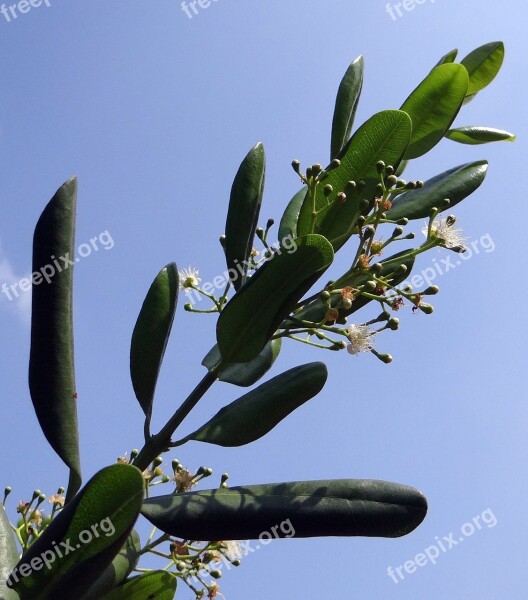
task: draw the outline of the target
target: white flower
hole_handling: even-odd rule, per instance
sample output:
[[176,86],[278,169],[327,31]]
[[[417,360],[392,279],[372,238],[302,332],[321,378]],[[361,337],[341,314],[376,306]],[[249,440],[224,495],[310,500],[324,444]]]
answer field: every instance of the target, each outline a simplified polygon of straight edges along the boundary
[[[455,221],[453,217],[449,217],[439,220],[434,220],[431,229],[431,234],[433,238],[437,238],[441,240],[444,247],[449,248],[456,248],[464,245],[465,239],[462,235],[462,230],[453,227]],[[428,225],[426,224],[422,229],[423,234],[427,237],[428,233]]]
[[189,266],[188,268],[184,268],[179,270],[179,285],[180,289],[192,288],[192,286],[196,286],[200,283],[201,279],[198,277],[199,271],[193,267]]
[[223,553],[230,562],[241,559],[242,558],[242,554],[239,542],[237,541],[224,541],[220,543],[222,544],[222,549]]
[[369,330],[368,326],[364,325],[350,325],[347,330],[347,336],[350,342],[346,349],[350,354],[355,355],[363,351],[370,351],[373,347],[373,343],[372,341],[373,335]]

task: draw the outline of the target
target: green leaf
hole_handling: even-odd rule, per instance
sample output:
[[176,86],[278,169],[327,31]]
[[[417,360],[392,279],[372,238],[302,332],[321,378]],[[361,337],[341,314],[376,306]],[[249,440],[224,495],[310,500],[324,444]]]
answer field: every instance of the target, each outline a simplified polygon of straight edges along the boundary
[[[442,211],[453,207],[476,190],[482,183],[486,175],[488,163],[484,160],[463,164],[442,173],[425,182],[423,188],[408,191],[396,197],[393,202],[392,207],[387,213],[387,219],[398,220],[405,217],[411,220],[423,218],[428,218],[432,208],[437,207]],[[445,199],[450,199],[450,204],[445,203]]]
[[98,472],[59,514],[23,556],[11,574],[10,583],[20,596],[21,600],[53,600],[57,598],[77,598],[86,593],[104,572],[121,548],[130,534],[139,513],[144,493],[144,480],[140,471],[134,466],[120,463],[105,468]]
[[459,111],[467,92],[468,86],[468,74],[464,67],[458,64],[443,64],[434,68],[405,101],[401,108],[412,118],[412,137],[404,158],[409,159],[419,157],[433,148],[442,138],[452,123]]
[[185,441],[194,440],[227,447],[240,446],[250,443],[264,436],[293,411],[315,396],[322,390],[327,378],[327,369],[323,362],[315,362],[291,369],[273,378],[220,410],[210,421],[193,433],[186,437]]
[[[248,363],[242,363],[228,364],[223,368],[218,377],[220,381],[243,387],[247,387],[252,385],[258,381],[272,366],[279,354],[281,347],[282,339],[278,338],[267,343],[265,347],[257,357]],[[207,367],[210,372],[221,360],[220,350],[216,344],[203,359],[202,364]]]
[[331,151],[330,160],[337,158],[350,136],[363,83],[364,63],[363,57],[359,56],[349,66],[339,86],[336,99],[332,125],[331,142]]
[[81,485],[81,476],[77,419],[72,310],[73,265],[68,261],[74,261],[75,215],[76,207],[77,181],[75,177],[64,183],[59,189],[43,211],[36,225],[33,241],[33,261],[32,268],[33,276],[32,301],[31,344],[29,370],[29,388],[36,415],[46,439],[70,470],[67,500],[71,498]]
[[[298,224],[298,232],[302,235],[314,232],[325,236],[332,244],[334,251],[338,250],[351,236],[360,213],[359,208],[361,199],[366,198],[370,200],[374,199],[376,187],[380,181],[375,164],[380,160],[397,168],[411,137],[411,123],[409,117],[401,111],[389,110],[375,114],[357,130],[347,145],[340,159],[341,163],[339,167],[330,170],[317,189],[315,200],[315,207],[318,216],[313,220],[313,200],[308,193],[301,208]],[[348,181],[364,181],[366,185],[362,188],[357,187],[355,192],[348,193],[345,202],[340,202],[336,196],[344,190]],[[328,184],[332,185],[333,191],[327,198],[322,189]]]
[[281,247],[273,254],[272,258],[255,273],[247,283],[228,303],[221,313],[217,323],[217,340],[223,362],[227,364],[251,361],[258,356],[284,319],[291,311],[299,300],[311,287],[329,266],[333,259],[333,251],[331,245],[324,237],[317,235],[308,235],[295,240],[295,245],[287,249]]
[[0,504],[0,599],[5,600],[19,600],[18,593],[6,587],[6,581],[9,574],[18,562],[20,557],[17,548],[15,535],[10,525],[9,520],[6,514],[3,504]]
[[307,187],[303,187],[299,192],[297,192],[288,204],[280,222],[278,237],[280,243],[286,238],[290,238],[295,239],[297,236],[297,223],[300,211],[307,192]]
[[478,126],[470,126],[455,129],[451,129],[446,133],[445,137],[458,143],[474,145],[500,141],[515,141],[516,137],[515,135],[507,131],[493,128]]
[[358,536],[398,537],[409,533],[421,523],[427,512],[426,498],[416,489],[403,485],[381,481],[344,479],[344,480],[309,481],[233,487],[149,498],[144,501],[142,513],[151,523],[170,534],[181,538],[206,540],[257,539],[265,532],[278,537]]
[[82,596],[82,600],[100,600],[104,595],[112,590],[124,581],[136,567],[140,557],[141,543],[139,535],[134,529],[121,550],[87,593]]
[[[246,262],[250,258],[263,195],[265,174],[265,155],[263,143],[257,143],[249,152],[242,162],[236,175],[232,186],[226,224],[225,254],[228,269],[233,269],[237,276],[231,278],[235,289],[239,289],[245,281],[248,268]],[[244,272],[243,277],[238,277],[238,265]]]
[[170,573],[165,571],[152,571],[132,578],[99,600],[173,600],[177,586],[177,577]]
[[145,414],[148,424],[151,418],[153,401],[158,377],[172,326],[177,305],[179,282],[178,271],[175,263],[170,263],[161,270],[152,283],[144,301],[132,334],[130,357],[130,373],[135,394]]
[[[409,249],[407,249],[391,256],[380,262],[382,269],[379,276],[385,278],[395,287],[407,279],[414,265],[415,258],[407,256]],[[321,322],[328,310],[327,304],[317,298],[306,305],[295,314],[296,319],[311,321],[317,323]],[[371,277],[369,273],[357,272],[353,272],[342,276],[333,283],[328,289],[333,290],[342,289],[346,287],[358,288],[366,283]],[[353,302],[350,309],[339,308],[339,314],[338,319],[342,319],[346,318],[369,303],[372,300],[359,295]],[[336,309],[342,298],[334,295],[330,299],[330,305]],[[401,265],[405,266],[407,270],[403,272],[399,270]]]
[[465,58],[461,60],[461,64],[465,67],[469,75],[469,85],[467,91],[467,96],[471,96],[479,92],[492,82],[498,73],[502,65],[504,57],[504,43],[500,42],[491,42],[479,47],[468,54]]
[[435,66],[439,66],[443,64],[447,64],[452,63],[454,62],[458,54],[458,49],[453,49],[442,57]]

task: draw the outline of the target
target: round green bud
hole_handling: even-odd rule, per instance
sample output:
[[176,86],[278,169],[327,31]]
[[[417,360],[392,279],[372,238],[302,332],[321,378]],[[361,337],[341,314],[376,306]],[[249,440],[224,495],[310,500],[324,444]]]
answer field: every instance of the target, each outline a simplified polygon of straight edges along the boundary
[[312,165],[312,173],[315,177],[316,176],[321,173],[321,172],[323,169],[322,165],[318,163]]
[[378,173],[382,173],[385,169],[385,165],[384,161],[380,160],[376,163],[376,169]]
[[300,173],[300,162],[297,160],[293,160],[291,164],[294,171],[298,174]]
[[419,188],[423,188],[424,184],[425,183],[421,180],[418,180],[414,183],[416,183],[416,187]]
[[331,294],[330,293],[328,290],[324,290],[320,295],[320,299],[323,301],[325,301],[329,299]]
[[379,274],[381,273],[383,269],[383,265],[380,263],[374,263],[376,264],[372,265],[371,269],[375,274]]
[[416,189],[416,182],[412,181],[409,181],[405,186],[406,189]]
[[344,298],[341,303],[343,308],[346,310],[350,309],[352,306],[352,301],[348,298]]
[[433,310],[434,312],[434,308],[432,305],[425,303],[420,303],[418,306],[419,309],[426,314],[432,314]]
[[275,223],[274,219],[270,218],[270,220],[269,218],[266,225],[266,229],[270,229],[274,224]]
[[378,357],[382,362],[386,364],[390,364],[393,360],[393,359],[392,355],[388,354],[379,354]]
[[395,238],[401,236],[404,230],[403,227],[399,226],[395,228],[391,236],[391,238]]
[[375,290],[377,286],[377,284],[375,281],[371,280],[370,280],[365,283],[365,287],[372,289],[370,290]]
[[160,455],[153,460],[153,463],[154,467],[157,467],[163,463],[163,459]]
[[363,237],[364,239],[368,239],[374,236],[375,232],[375,230],[374,226],[370,225],[366,227],[365,228],[363,232]]
[[398,318],[391,318],[387,323],[388,328],[394,331],[395,331],[399,328],[399,324],[400,322]]
[[357,184],[358,189],[362,189],[366,186],[366,182],[364,180],[360,180]]
[[333,191],[333,186],[330,184],[328,184],[324,186],[323,191],[324,194],[327,198]]
[[404,217],[396,222],[398,223],[396,224],[400,225],[405,226],[409,223],[409,219],[405,217]]
[[408,234],[402,239],[411,240],[415,238],[415,234],[411,232],[411,233]]
[[396,184],[398,180],[396,176],[391,174],[391,175],[388,176],[386,181],[387,185],[392,186]]
[[393,175],[395,171],[394,167],[391,165],[387,165],[385,169],[385,173],[389,176]]
[[[356,223],[358,227],[362,227],[366,220],[366,217],[362,215],[358,218]],[[368,201],[367,202],[368,204]]]
[[186,563],[182,561],[178,561],[176,564],[176,569],[180,572],[184,571],[187,567]]
[[239,559],[235,559],[231,561],[231,564],[236,567],[237,567],[241,565],[241,561]]
[[406,187],[407,183],[406,181],[402,179],[398,179],[396,183],[397,187]]
[[355,181],[349,180],[345,185],[344,189],[345,193],[351,193],[355,190],[357,186]]
[[338,167],[341,165],[341,161],[338,159],[336,158],[332,160],[329,166],[329,168],[333,169]]
[[222,577],[222,572],[219,570],[215,569],[215,570],[210,571],[210,575],[215,579],[218,579]]
[[429,287],[424,291],[422,292],[424,296],[425,295],[435,295],[439,293],[439,287],[435,285],[433,285]]
[[192,304],[188,302],[184,304],[184,310],[187,311],[191,311],[192,309]]

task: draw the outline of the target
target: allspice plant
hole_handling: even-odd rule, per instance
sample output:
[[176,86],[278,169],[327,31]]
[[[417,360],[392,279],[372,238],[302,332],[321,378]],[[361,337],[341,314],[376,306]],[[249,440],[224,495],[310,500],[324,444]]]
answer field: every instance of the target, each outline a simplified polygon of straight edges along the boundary
[[[443,138],[466,145],[515,139],[509,132],[487,127],[451,127],[460,110],[496,77],[504,58],[504,44],[495,41],[475,49],[457,64],[455,49],[444,56],[399,108],[379,111],[353,132],[354,119],[362,88],[364,64],[362,56],[352,62],[341,81],[336,100],[328,165],[314,164],[303,169],[298,161],[291,163],[301,188],[286,206],[277,227],[272,219],[258,226],[265,181],[265,152],[261,142],[253,147],[241,163],[233,183],[220,251],[225,254],[226,272],[213,284],[202,284],[195,266],[179,270],[172,261],[159,271],[148,290],[132,333],[130,356],[131,383],[144,418],[143,445],[96,473],[83,487],[79,453],[74,362],[72,304],[77,179],[66,181],[46,206],[36,226],[33,247],[33,273],[39,273],[58,256],[64,263],[48,282],[34,279],[28,388],[44,436],[69,469],[68,485],[49,496],[36,489],[30,500],[9,506],[7,486],[0,512],[0,597],[6,600],[42,600],[64,598],[72,600],[171,599],[185,585],[199,598],[217,597],[222,565],[240,564],[237,540],[257,539],[266,531],[277,537],[354,536],[400,537],[414,530],[425,517],[428,503],[420,491],[399,483],[351,479],[229,485],[227,473],[210,489],[194,489],[213,473],[209,467],[189,471],[169,452],[190,441],[240,448],[264,436],[293,411],[322,392],[328,373],[322,361],[299,365],[259,384],[280,355],[282,343],[298,342],[318,349],[354,355],[365,351],[387,364],[393,358],[383,351],[383,332],[399,329],[398,310],[403,304],[429,315],[434,310],[428,299],[439,292],[436,286],[415,290],[406,283],[418,255],[438,247],[463,254],[465,241],[452,210],[479,187],[487,174],[485,159],[456,166],[426,181],[403,179],[410,162],[433,149]],[[205,375],[160,431],[151,431],[156,384],[181,294],[186,312],[216,314],[216,346],[204,350]],[[217,380],[250,389],[196,430],[183,435],[180,425]],[[330,273],[334,255],[348,244],[350,261],[345,273]],[[134,527],[139,516],[153,524],[151,535],[143,541]],[[143,558],[157,556],[160,569],[145,568]],[[377,307],[369,319],[358,315],[367,307]],[[197,307],[197,296],[208,301]]]

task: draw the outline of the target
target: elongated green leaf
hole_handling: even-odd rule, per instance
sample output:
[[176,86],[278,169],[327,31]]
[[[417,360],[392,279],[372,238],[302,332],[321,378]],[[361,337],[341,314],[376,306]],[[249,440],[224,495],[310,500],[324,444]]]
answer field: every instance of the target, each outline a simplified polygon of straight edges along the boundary
[[453,63],[455,60],[458,54],[458,49],[453,49],[442,57],[435,66],[439,66],[443,64]]
[[452,123],[459,111],[467,92],[468,86],[468,75],[466,69],[458,64],[443,64],[434,68],[405,101],[401,108],[412,118],[412,134],[411,141],[404,157],[406,159],[416,158],[431,150],[442,138]]
[[141,543],[139,535],[134,529],[121,550],[91,588],[82,598],[82,600],[99,600],[106,594],[115,588],[125,580],[135,568],[140,557]]
[[[223,368],[218,377],[219,380],[228,383],[239,386],[246,387],[250,386],[257,382],[272,366],[279,354],[281,347],[282,339],[278,338],[267,343],[265,347],[257,357],[248,363],[240,363],[230,364]],[[203,359],[202,364],[211,370],[221,361],[220,350],[216,344]]]
[[217,340],[223,362],[227,364],[251,361],[259,355],[280,324],[302,297],[329,266],[333,259],[333,251],[331,245],[324,237],[317,235],[309,235],[297,239],[290,249],[279,248],[272,258],[255,273],[248,282],[229,302],[220,315],[217,324]]
[[220,410],[210,421],[193,433],[186,437],[185,441],[194,440],[228,447],[241,446],[252,442],[264,436],[289,414],[316,395],[322,390],[327,378],[327,370],[324,363],[316,362],[291,369],[273,378]]
[[15,535],[11,527],[3,505],[0,503],[0,600],[19,600],[18,593],[6,587],[6,581],[9,574],[19,560],[19,555],[16,544]]
[[[377,161],[381,160],[396,167],[402,158],[411,137],[411,123],[409,117],[403,111],[389,110],[378,113],[372,117],[357,130],[347,145],[341,158],[340,166],[329,171],[326,177],[318,187],[315,199],[315,209],[318,214],[313,219],[313,199],[307,195],[302,206],[298,223],[298,231],[302,234],[313,232],[323,235],[331,242],[336,252],[351,236],[357,220],[360,215],[359,206],[362,198],[373,200],[376,187],[380,180],[376,168]],[[338,194],[346,189],[347,182],[352,180],[359,184],[360,180],[365,183],[364,187],[357,186],[355,192],[348,192],[345,202],[339,201]],[[329,183],[334,190],[329,196],[325,196],[323,189]]]
[[126,464],[116,464],[100,470],[51,523],[25,554],[10,575],[10,586],[16,590],[22,600],[54,600],[58,598],[79,598],[91,588],[119,552],[130,533],[139,513],[144,492],[144,482],[142,474],[136,467]]
[[173,600],[177,586],[177,578],[173,575],[165,571],[153,571],[133,578],[128,581],[100,599],[101,600]]
[[170,534],[186,539],[215,540],[237,539],[242,540],[259,538],[264,532],[277,537],[358,536],[398,537],[409,533],[421,523],[427,512],[426,498],[416,489],[403,485],[381,481],[343,479],[345,480],[311,481],[244,486],[148,498],[144,501],[142,513],[151,523]]
[[[403,282],[410,275],[416,258],[407,256],[410,251],[407,249],[380,261],[382,269],[378,276],[382,277],[388,280],[391,285],[396,286]],[[318,323],[322,321],[328,309],[327,305],[317,298],[299,310],[294,316],[298,319],[306,320]],[[353,273],[344,275],[335,281],[328,289],[335,290],[342,289],[346,287],[358,288],[366,283],[371,277],[370,273],[354,272]],[[338,320],[346,318],[372,301],[364,296],[357,296],[353,302],[350,309],[339,308],[339,313]],[[330,299],[330,304],[333,308],[337,308],[341,297],[333,295]],[[400,271],[401,264],[405,266],[406,271]]]
[[491,83],[498,73],[502,65],[504,57],[504,43],[500,42],[491,42],[479,47],[468,54],[465,58],[461,60],[461,64],[465,67],[469,75],[469,85],[467,91],[467,96],[471,96],[477,93]]
[[[453,207],[476,190],[481,185],[486,175],[488,165],[487,161],[482,160],[455,167],[436,176],[425,182],[423,188],[408,191],[396,197],[390,210],[387,214],[387,218],[397,220],[405,217],[411,220],[428,217],[432,208],[436,207],[442,211]],[[451,200],[448,205],[444,203],[445,199]]]
[[157,381],[173,322],[177,304],[179,282],[178,271],[175,263],[170,263],[159,272],[150,287],[141,309],[132,335],[130,355],[130,373],[135,394],[145,414],[148,424],[151,418],[154,395]]
[[69,468],[70,472],[67,500],[71,498],[81,485],[81,476],[77,419],[72,310],[72,294],[74,257],[75,219],[77,187],[77,178],[72,178],[62,185],[42,213],[35,228],[33,243],[33,277],[30,362],[29,367],[29,388],[35,411],[44,434],[51,446]]
[[330,160],[337,158],[350,136],[363,83],[364,63],[363,57],[359,56],[349,66],[339,86],[336,99],[332,125],[331,142],[331,151]]
[[297,223],[300,211],[308,189],[304,187],[298,192],[297,192],[288,204],[280,222],[278,237],[280,243],[286,238],[294,238],[298,237],[297,232]]
[[251,254],[254,236],[256,229],[263,195],[265,174],[265,155],[263,143],[258,143],[248,153],[241,164],[234,180],[231,192],[226,225],[225,255],[228,269],[233,269],[237,276],[232,277],[234,288],[238,289],[243,285],[246,276],[238,277],[238,264],[245,274],[248,270],[247,263]]
[[515,141],[516,137],[515,135],[507,131],[487,127],[477,126],[469,126],[471,127],[466,127],[451,129],[446,133],[445,137],[458,143],[474,145],[500,141]]

